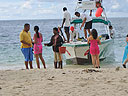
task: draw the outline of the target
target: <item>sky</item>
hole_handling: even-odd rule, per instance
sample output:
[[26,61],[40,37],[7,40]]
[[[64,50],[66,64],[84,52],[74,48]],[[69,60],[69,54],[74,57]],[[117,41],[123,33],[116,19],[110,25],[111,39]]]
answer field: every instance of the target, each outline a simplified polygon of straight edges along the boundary
[[[62,9],[65,5],[66,6],[71,14],[73,15],[76,5],[77,0],[0,0],[0,20],[14,20],[31,19],[61,19],[63,18],[63,14]],[[128,17],[128,0],[103,0],[103,4],[106,11],[108,17]]]

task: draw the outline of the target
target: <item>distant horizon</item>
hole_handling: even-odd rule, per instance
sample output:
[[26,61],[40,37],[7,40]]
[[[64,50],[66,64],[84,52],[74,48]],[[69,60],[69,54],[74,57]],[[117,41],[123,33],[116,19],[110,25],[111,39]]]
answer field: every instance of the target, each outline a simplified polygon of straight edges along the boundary
[[[59,19],[52,18],[54,19],[51,18],[47,19],[41,18],[43,19],[2,19],[4,20],[0,19],[0,21],[16,21],[21,20],[19,21],[30,20],[63,20],[61,18]],[[128,18],[128,17],[108,17],[108,19],[113,19],[120,18],[124,19],[122,18]]]

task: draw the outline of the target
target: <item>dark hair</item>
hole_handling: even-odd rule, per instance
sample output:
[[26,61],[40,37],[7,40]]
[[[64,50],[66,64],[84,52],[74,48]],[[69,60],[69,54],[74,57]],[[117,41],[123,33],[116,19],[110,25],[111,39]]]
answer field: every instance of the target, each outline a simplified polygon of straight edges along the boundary
[[39,33],[38,30],[39,32],[39,27],[37,26],[35,26],[34,28],[34,32],[36,29],[37,38],[41,38],[39,37]]
[[75,15],[80,14],[79,12],[75,12]]
[[97,39],[98,35],[97,30],[96,29],[92,29],[92,30],[91,34],[94,39]]
[[101,1],[97,1],[95,2],[101,4]]
[[128,36],[128,35],[126,36],[127,38]]
[[59,33],[58,30],[58,29],[59,28],[55,27],[52,29]]
[[113,28],[110,24],[109,29]]
[[63,11],[66,11],[68,9],[65,7],[64,6]]
[[27,23],[24,25],[24,27],[29,26],[31,25]]

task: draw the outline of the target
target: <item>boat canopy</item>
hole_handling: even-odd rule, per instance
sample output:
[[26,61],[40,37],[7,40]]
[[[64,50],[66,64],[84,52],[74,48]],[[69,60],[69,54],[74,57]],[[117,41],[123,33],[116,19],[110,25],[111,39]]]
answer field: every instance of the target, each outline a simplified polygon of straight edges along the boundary
[[89,10],[95,10],[96,8],[96,1],[85,1],[79,0],[77,4],[77,8],[75,9],[83,9],[86,10],[84,9]]
[[[96,18],[91,21],[94,23],[102,23],[106,25],[111,25],[111,22],[109,21],[105,21],[104,19]],[[76,19],[72,21],[71,24],[79,24],[83,22],[83,20],[81,19]]]

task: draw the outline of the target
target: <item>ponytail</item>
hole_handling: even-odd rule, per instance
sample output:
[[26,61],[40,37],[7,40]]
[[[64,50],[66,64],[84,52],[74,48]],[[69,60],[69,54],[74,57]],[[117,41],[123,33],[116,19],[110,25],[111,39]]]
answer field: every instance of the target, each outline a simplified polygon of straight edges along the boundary
[[35,33],[36,31],[37,38],[41,38],[39,36],[39,31],[38,33],[39,29],[39,28],[40,27],[36,26],[34,28]]

